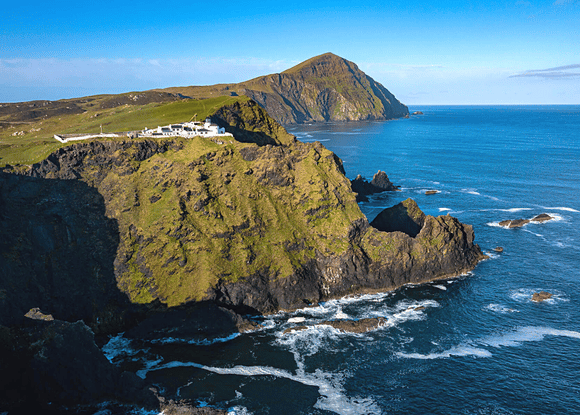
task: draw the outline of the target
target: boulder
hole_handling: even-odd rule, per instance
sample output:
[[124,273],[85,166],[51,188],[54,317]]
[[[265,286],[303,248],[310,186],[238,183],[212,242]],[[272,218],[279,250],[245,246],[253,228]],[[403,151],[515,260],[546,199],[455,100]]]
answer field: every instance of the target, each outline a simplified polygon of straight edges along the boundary
[[495,248],[492,250],[499,253],[501,253],[503,252],[503,247],[499,247],[499,246]]
[[433,195],[438,193],[438,191],[434,190],[429,190],[424,193],[427,195]]

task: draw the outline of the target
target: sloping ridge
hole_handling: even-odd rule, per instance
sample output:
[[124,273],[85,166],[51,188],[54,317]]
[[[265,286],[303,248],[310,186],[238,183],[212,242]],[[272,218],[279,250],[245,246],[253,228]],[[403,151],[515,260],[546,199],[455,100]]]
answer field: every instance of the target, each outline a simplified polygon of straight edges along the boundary
[[397,100],[385,87],[361,71],[356,64],[331,53],[327,53],[312,58],[281,73],[256,78],[230,87],[238,93],[249,96],[263,107],[276,119],[283,124],[288,124],[318,121],[346,121],[376,119],[391,119],[408,115],[408,108]]

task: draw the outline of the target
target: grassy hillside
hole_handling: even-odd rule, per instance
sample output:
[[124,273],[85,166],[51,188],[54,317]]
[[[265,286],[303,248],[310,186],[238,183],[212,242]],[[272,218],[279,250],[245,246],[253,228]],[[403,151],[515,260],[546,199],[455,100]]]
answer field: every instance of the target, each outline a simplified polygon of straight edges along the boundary
[[63,113],[48,117],[34,118],[28,121],[13,121],[14,114],[0,114],[0,166],[37,163],[48,156],[52,151],[69,144],[61,144],[52,137],[56,134],[69,133],[99,133],[101,124],[104,132],[111,132],[139,130],[145,127],[154,128],[160,125],[188,121],[197,113],[197,120],[203,120],[225,105],[248,101],[248,97],[239,97],[221,96],[204,100],[187,99],[171,102],[154,102],[143,104],[126,104],[110,108],[112,98],[123,103],[123,96],[106,96],[90,97],[82,102],[78,100],[64,101],[64,105],[78,107],[77,113]]

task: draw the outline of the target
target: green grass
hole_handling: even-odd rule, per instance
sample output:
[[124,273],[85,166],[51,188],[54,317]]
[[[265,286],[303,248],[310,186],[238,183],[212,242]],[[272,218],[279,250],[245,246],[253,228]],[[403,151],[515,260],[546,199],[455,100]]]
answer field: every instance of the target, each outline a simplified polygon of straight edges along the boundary
[[[98,109],[95,105],[87,108],[85,113],[59,116],[27,123],[8,124],[4,123],[0,129],[0,166],[37,163],[45,158],[52,152],[71,143],[62,144],[53,138],[54,134],[77,133],[99,133],[102,124],[103,132],[116,132],[138,130],[145,128],[155,128],[160,125],[188,121],[197,113],[197,121],[202,121],[224,105],[248,101],[248,97],[237,97],[222,96],[203,100],[185,100],[168,103],[155,103],[139,106],[126,105],[109,109]],[[11,135],[20,131],[25,131],[24,135]]]

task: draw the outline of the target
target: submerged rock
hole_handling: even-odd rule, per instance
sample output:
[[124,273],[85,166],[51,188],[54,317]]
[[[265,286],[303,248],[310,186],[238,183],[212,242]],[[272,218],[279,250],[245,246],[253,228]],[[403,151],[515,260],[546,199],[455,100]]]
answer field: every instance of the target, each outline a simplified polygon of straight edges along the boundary
[[438,191],[436,190],[427,190],[425,193],[425,195],[433,195],[438,193]]

